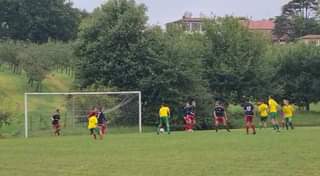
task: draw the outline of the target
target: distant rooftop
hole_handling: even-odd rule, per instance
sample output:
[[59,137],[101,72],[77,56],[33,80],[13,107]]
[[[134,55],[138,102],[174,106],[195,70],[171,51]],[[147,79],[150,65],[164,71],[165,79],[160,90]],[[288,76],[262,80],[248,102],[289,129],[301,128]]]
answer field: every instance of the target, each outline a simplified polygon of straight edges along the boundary
[[300,38],[302,39],[320,39],[320,35],[306,35],[302,37]]
[[[273,20],[265,20],[267,19],[259,20],[251,20],[247,19],[249,20],[241,20],[245,26],[246,25],[249,29],[254,30],[273,30],[275,26],[275,24]],[[178,23],[182,22],[187,23],[199,23],[205,19],[206,18],[199,18],[189,17],[183,16],[182,19],[172,22],[170,23]]]
[[275,26],[275,24],[273,20],[248,20],[248,27],[249,29],[260,30],[273,30]]

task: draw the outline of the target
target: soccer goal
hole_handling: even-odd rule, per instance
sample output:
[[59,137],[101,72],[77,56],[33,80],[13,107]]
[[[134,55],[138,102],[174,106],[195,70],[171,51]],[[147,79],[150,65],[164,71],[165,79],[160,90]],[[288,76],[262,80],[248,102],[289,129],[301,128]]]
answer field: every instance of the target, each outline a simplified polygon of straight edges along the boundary
[[121,132],[142,132],[142,116],[141,91],[122,91],[120,92],[65,92],[31,93],[24,93],[24,128],[25,138],[31,136],[52,135],[52,115],[58,108],[60,112],[60,126],[62,135],[67,135],[88,134],[87,127],[87,117],[89,112],[96,108],[100,109],[107,117],[107,121],[108,131]]

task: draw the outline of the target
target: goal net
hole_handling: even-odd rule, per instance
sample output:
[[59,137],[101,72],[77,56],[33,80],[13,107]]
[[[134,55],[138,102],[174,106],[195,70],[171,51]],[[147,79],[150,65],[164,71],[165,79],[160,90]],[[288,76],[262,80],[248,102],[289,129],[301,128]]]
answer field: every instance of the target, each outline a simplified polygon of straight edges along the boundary
[[53,135],[52,122],[52,115],[58,108],[60,112],[60,126],[62,135],[77,135],[88,134],[87,121],[88,113],[95,108],[101,109],[102,112],[106,115],[107,121],[107,133],[142,132],[141,91],[130,91],[128,92],[79,92],[57,93],[25,93],[25,117],[24,121],[25,135],[26,138],[32,136],[44,136]]

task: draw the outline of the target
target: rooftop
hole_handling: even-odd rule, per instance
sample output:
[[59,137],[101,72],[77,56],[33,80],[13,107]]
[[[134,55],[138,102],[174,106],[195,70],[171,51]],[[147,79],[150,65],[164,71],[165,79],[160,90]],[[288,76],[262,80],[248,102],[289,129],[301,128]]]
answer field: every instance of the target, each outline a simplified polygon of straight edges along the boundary
[[275,24],[273,20],[258,20],[256,21],[252,20],[248,20],[248,27],[249,29],[260,30],[273,30],[275,26]]
[[320,35],[306,35],[302,37],[300,38],[302,39],[320,39]]
[[[263,19],[265,20],[241,20],[245,26],[246,25],[249,29],[256,30],[273,30],[275,26],[275,24],[273,20],[269,20]],[[173,23],[178,23],[182,22],[187,23],[194,22],[199,23],[205,19],[206,18],[201,18],[185,17],[185,15],[182,19],[172,22]]]

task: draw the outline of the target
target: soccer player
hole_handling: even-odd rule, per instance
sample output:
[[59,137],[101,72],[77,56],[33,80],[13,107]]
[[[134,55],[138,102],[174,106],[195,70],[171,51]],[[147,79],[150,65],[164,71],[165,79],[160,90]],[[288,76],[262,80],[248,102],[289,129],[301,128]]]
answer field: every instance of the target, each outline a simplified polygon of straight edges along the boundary
[[167,104],[162,103],[162,104],[159,111],[160,122],[157,130],[157,134],[161,133],[160,132],[160,129],[164,127],[165,126],[168,133],[169,135],[170,133],[170,126],[169,122],[170,114],[170,109]]
[[258,112],[260,119],[260,130],[263,126],[263,128],[267,128],[267,121],[269,113],[268,110],[269,112],[269,108],[268,106],[263,100],[259,100],[258,105]]
[[279,125],[278,120],[277,122],[278,112],[278,107],[279,107],[278,103],[274,100],[272,96],[269,96],[268,105],[269,103],[269,113],[270,111],[269,115],[271,119],[271,120],[274,130],[277,130],[277,132],[280,132]]
[[285,126],[288,131],[289,125],[292,130],[294,129],[292,121],[292,118],[294,114],[294,107],[290,104],[289,100],[285,99],[283,101],[284,104],[282,108],[282,111],[285,122]]
[[195,124],[195,119],[194,106],[192,105],[188,102],[187,102],[185,107],[184,108],[184,114],[185,126],[185,130],[191,132],[193,132],[193,127]]
[[230,132],[229,128],[227,124],[228,117],[227,116],[227,112],[226,114],[225,109],[223,103],[219,101],[217,101],[214,108],[213,115],[213,119],[215,123],[214,125],[215,127],[216,132],[218,132],[218,130],[219,126],[223,124],[225,128],[228,132]]
[[97,118],[98,122],[99,134],[101,140],[102,140],[106,132],[107,126],[107,120],[105,114],[103,112],[101,107],[97,109]]
[[246,133],[249,134],[249,129],[251,128],[253,131],[254,136],[256,134],[255,125],[253,124],[254,112],[254,106],[248,101],[246,101],[243,105],[245,117],[243,118],[245,118],[246,128]]
[[60,126],[60,122],[59,124],[60,118],[60,111],[61,110],[57,109],[56,110],[53,114],[51,119],[52,121],[52,125],[53,131],[55,136],[60,136],[60,130],[61,132]]
[[97,121],[96,113],[92,112],[90,112],[88,118],[88,128],[90,132],[90,135],[93,136],[94,139],[98,138],[96,137],[96,133],[100,132],[99,131],[97,127],[98,119]]

